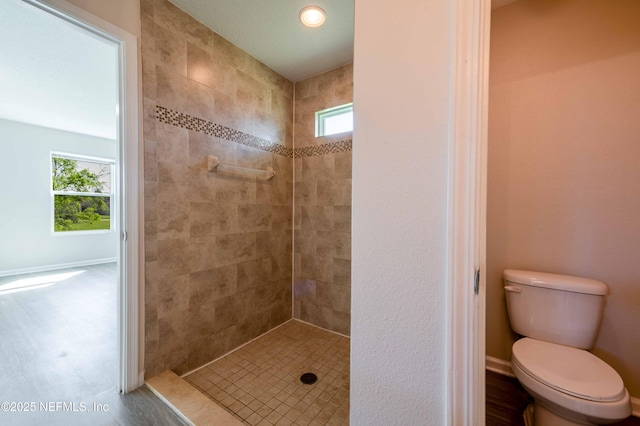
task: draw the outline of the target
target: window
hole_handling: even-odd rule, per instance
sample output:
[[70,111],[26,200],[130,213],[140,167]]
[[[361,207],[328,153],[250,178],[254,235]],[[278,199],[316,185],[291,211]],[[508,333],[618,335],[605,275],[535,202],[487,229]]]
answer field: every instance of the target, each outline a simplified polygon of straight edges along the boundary
[[316,137],[333,135],[335,134],[353,131],[353,102],[345,105],[335,107],[316,112],[316,130],[315,135]]
[[52,171],[51,176],[54,209],[53,210],[53,224],[54,232],[93,231],[108,230],[112,229],[111,208],[113,197],[113,175],[114,161],[52,153],[51,158]]

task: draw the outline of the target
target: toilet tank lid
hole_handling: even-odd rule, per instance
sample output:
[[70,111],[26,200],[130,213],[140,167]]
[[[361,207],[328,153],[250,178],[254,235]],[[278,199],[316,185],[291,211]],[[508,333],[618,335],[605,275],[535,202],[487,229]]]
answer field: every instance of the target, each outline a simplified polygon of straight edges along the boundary
[[602,282],[597,280],[579,277],[540,272],[508,269],[503,271],[503,280],[513,283],[560,290],[571,292],[598,295],[606,295],[608,292],[608,287]]

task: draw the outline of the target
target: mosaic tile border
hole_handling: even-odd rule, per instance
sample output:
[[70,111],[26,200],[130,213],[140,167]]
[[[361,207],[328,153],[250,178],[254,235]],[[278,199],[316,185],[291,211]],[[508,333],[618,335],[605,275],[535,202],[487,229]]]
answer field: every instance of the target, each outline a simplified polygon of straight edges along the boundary
[[160,122],[190,130],[204,133],[216,137],[248,146],[292,158],[293,154],[293,150],[282,145],[215,123],[157,105],[156,106],[156,119]]
[[294,157],[298,158],[314,156],[350,151],[352,150],[352,142],[351,138],[346,140],[338,141],[324,144],[320,145],[303,147],[294,149]]
[[189,130],[200,132],[216,137],[248,146],[270,152],[290,158],[299,158],[322,155],[333,153],[352,151],[352,140],[350,139],[313,146],[304,147],[292,149],[276,143],[215,123],[157,105],[156,106],[156,119],[160,122],[172,125]]

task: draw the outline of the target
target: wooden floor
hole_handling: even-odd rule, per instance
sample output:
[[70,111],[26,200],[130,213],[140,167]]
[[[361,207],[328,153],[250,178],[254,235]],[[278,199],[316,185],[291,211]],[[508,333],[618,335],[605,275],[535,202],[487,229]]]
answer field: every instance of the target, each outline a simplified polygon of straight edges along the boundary
[[117,372],[117,294],[116,285],[117,267],[115,263],[0,278],[0,403],[9,403],[9,408],[17,411],[6,411],[6,404],[0,409],[0,425],[146,425],[150,424],[185,425],[167,406],[144,387],[125,396],[119,395],[116,388]]
[[[522,414],[527,405],[533,400],[522,387],[516,379],[489,371],[486,371],[486,426],[524,426]],[[631,417],[621,422],[613,424],[619,426],[640,426],[640,418],[634,417]]]

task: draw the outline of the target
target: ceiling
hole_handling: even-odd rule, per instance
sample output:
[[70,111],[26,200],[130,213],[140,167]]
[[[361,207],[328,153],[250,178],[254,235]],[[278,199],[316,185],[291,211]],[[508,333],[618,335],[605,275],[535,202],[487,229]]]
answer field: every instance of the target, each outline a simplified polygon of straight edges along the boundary
[[[174,4],[228,40],[291,81],[296,82],[352,62],[353,58],[353,42],[354,0],[257,0],[169,0]],[[298,19],[298,12],[307,5],[317,5],[327,13],[326,23],[320,28],[305,28]]]
[[[354,0],[169,0],[174,4],[205,25],[291,81],[296,82],[338,67],[353,62]],[[304,27],[298,19],[298,12],[307,5],[317,5],[327,12],[326,22],[322,27],[313,29]],[[492,0],[492,8],[504,6],[517,0]]]
[[0,0],[0,118],[15,121],[111,139],[116,139],[117,69],[117,50],[115,45],[91,35],[75,26],[57,18],[20,0]]

